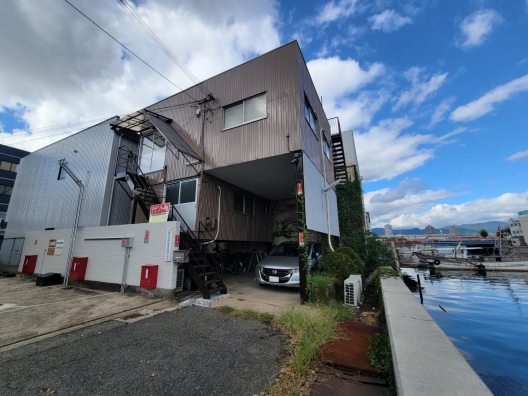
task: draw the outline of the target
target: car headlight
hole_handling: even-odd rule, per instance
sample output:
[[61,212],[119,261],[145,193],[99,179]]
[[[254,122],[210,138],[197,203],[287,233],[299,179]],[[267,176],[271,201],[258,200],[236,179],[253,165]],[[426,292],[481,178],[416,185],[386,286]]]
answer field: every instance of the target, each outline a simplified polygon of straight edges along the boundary
[[257,264],[255,268],[257,271],[261,271],[262,270],[262,266]]
[[296,268],[292,270],[291,271],[292,275],[294,273],[299,273],[299,268]]

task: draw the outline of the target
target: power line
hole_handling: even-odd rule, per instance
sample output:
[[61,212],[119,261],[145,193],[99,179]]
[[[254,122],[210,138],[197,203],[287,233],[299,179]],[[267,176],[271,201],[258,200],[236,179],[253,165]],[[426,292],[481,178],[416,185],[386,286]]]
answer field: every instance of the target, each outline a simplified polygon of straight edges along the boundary
[[102,31],[116,42],[148,67],[171,84],[190,97],[194,100],[197,100],[174,83],[166,77],[145,61],[137,55],[131,50],[119,41],[113,36],[105,30],[99,25],[71,3],[69,0],[63,0],[67,3],[73,8],[87,19]]
[[119,0],[119,2],[122,7],[134,20],[139,26],[157,45],[182,71],[192,82],[196,84],[199,89],[207,96],[211,92],[205,92],[201,87],[201,85],[205,85],[199,81],[185,65],[168,47],[143,20],[140,16],[135,9],[133,5],[130,5],[128,0]]

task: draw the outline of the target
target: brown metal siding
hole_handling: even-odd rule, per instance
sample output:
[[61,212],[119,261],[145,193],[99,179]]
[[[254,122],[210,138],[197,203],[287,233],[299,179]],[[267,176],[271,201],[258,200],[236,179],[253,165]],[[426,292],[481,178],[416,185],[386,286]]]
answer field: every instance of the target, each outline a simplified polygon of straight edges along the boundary
[[[205,81],[204,86],[213,93],[216,99],[208,104],[211,110],[206,113],[207,118],[204,129],[205,153],[202,141],[202,119],[195,116],[196,107],[187,106],[175,108],[193,100],[184,93],[180,93],[153,105],[148,109],[173,119],[188,133],[184,137],[197,153],[204,156],[207,169],[288,153],[288,143],[286,135],[290,136],[290,150],[297,150],[301,148],[300,131],[300,123],[298,49],[297,43],[293,42],[269,53]],[[267,109],[267,118],[223,131],[223,107],[266,91]],[[171,154],[167,152],[168,180],[189,176],[190,168],[182,168],[182,161],[175,160]],[[191,87],[187,92],[196,99],[201,100],[205,95],[196,87]]]
[[[197,221],[204,223],[206,217],[216,218],[218,210],[218,190],[216,186],[220,186],[222,190],[221,203],[220,228],[217,240],[271,242],[272,238],[272,229],[273,221],[272,216],[264,214],[263,209],[263,203],[268,201],[261,197],[250,193],[221,180],[206,174],[205,178],[209,181],[200,183],[200,191],[197,210]],[[255,203],[254,216],[234,213],[234,192],[238,192],[252,197]],[[211,234],[215,235],[216,230],[212,230]]]
[[[325,158],[326,162],[326,176],[329,183],[334,182],[333,167],[332,159],[328,160],[321,152],[321,135],[320,130],[324,128],[326,139],[331,147],[331,128],[312,80],[301,52],[299,48],[297,52],[298,56],[299,82],[300,89],[299,92],[299,108],[301,112],[301,130],[302,148],[317,167],[321,173],[323,173],[322,158],[322,154]],[[305,94],[317,117],[317,135],[315,135],[304,116],[304,110]]]

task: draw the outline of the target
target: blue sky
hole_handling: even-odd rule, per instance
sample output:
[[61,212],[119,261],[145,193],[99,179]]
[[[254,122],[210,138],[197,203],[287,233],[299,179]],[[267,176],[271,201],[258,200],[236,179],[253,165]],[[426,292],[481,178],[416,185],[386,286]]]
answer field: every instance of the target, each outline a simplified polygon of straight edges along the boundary
[[[365,201],[375,227],[391,222],[394,228],[441,226],[490,220],[503,220],[528,207],[527,171],[528,167],[528,2],[524,0],[446,0],[398,1],[392,0],[274,1],[258,0],[246,3],[225,0],[221,5],[203,1],[150,0],[135,2],[135,10],[199,79],[206,78],[296,38],[299,42],[328,117],[339,116],[343,129],[353,129],[364,183]],[[123,57],[123,50],[61,2],[21,0],[0,17],[0,48],[6,56],[1,58],[0,98],[0,143],[33,150],[104,118],[133,111],[173,93],[175,89],[131,57]],[[78,0],[72,2],[183,88],[192,84],[143,33],[117,3],[96,0],[88,5]]]

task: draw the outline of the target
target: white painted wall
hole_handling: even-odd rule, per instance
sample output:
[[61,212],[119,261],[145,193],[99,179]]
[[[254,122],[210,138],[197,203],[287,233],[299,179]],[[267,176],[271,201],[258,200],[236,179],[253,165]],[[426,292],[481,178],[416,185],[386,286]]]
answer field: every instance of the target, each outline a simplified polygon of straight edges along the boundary
[[[115,238],[134,237],[134,244],[130,251],[129,265],[127,276],[127,284],[133,286],[140,286],[141,266],[147,264],[155,264],[159,266],[157,287],[163,289],[172,289],[176,288],[177,265],[173,265],[172,258],[174,236],[179,234],[180,227],[179,222],[163,222],[101,227],[86,227],[78,229],[74,257],[88,257],[88,264],[85,280],[121,284],[124,262],[125,248],[121,248],[121,239],[110,239],[104,240],[104,238]],[[35,273],[57,272],[64,276],[70,240],[71,229],[66,230],[40,231],[36,232],[31,231],[26,234],[26,242],[23,248],[19,269],[21,271],[25,255],[39,255]],[[65,245],[62,256],[46,256],[45,251],[50,239],[65,239]],[[168,227],[173,230],[170,249],[170,261],[165,261],[165,252]],[[150,231],[149,243],[144,243],[145,229]]]
[[[304,183],[305,185],[305,204],[307,229],[327,234],[328,232],[327,215],[326,200],[325,193],[321,191],[325,188],[324,180],[322,175],[306,154],[303,154]],[[337,199],[334,189],[328,192],[330,208],[330,216],[331,234],[335,236],[339,236],[339,224],[337,206]]]

